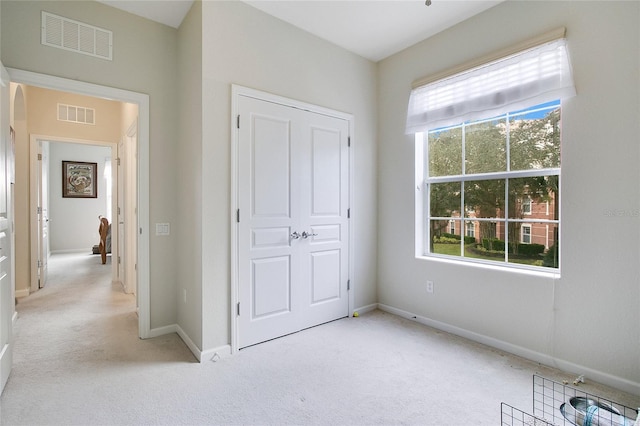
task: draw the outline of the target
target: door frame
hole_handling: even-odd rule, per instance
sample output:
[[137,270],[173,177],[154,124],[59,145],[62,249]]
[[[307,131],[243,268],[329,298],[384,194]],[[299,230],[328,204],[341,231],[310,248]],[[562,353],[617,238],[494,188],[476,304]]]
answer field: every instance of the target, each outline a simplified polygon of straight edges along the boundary
[[[239,137],[238,119],[239,109],[239,96],[248,97],[289,107],[345,120],[348,122],[349,136],[349,174],[348,178],[349,204],[351,210],[354,205],[354,181],[353,177],[355,150],[351,150],[351,145],[354,141],[354,115],[284,97],[238,85],[232,84],[230,132],[231,136],[231,202],[230,221],[232,225],[231,238],[231,294],[230,305],[231,343],[231,352],[236,353],[239,349],[239,331],[237,309],[239,301],[239,247],[238,243],[239,235],[239,225],[237,218],[239,203],[239,157],[238,153]],[[353,212],[351,212],[348,240],[348,273],[350,284],[348,291],[348,312],[351,317],[354,307],[354,298],[357,281],[354,275],[354,232],[355,224]]]
[[150,304],[150,265],[149,261],[150,243],[149,206],[150,168],[149,160],[150,110],[149,95],[116,88],[17,69],[7,68],[10,78],[12,82],[66,92],[136,104],[138,109],[137,201],[137,277],[139,310],[138,321],[138,336],[143,339],[151,337]]
[[[118,158],[117,143],[105,141],[87,140],[34,134],[30,134],[30,207],[35,205],[40,190],[38,186],[40,182],[36,175],[39,166],[37,156],[37,144],[40,142],[63,143],[70,143],[101,147],[108,147],[111,151],[111,159]],[[37,213],[34,208],[30,208],[31,250],[31,258],[30,262],[31,270],[31,281],[30,288],[32,292],[38,289],[38,267],[37,262],[39,255],[38,250],[40,234],[38,227]],[[119,254],[117,250],[117,242],[118,236],[112,232],[112,247],[115,246],[111,257],[116,259]],[[118,187],[117,175],[114,176],[114,168],[112,168],[112,193],[115,193]],[[111,274],[113,282],[117,275],[117,262],[112,262]],[[113,218],[117,207],[113,202],[111,216]]]

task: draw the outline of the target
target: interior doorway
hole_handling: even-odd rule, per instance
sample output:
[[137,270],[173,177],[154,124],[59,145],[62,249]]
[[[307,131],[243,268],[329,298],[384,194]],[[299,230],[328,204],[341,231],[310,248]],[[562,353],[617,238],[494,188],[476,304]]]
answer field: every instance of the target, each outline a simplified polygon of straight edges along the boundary
[[[135,253],[131,253],[136,277],[136,292],[138,303],[138,334],[140,338],[150,337],[149,261],[149,96],[139,93],[72,80],[14,69],[8,69],[11,82],[31,86],[103,99],[113,100],[133,105],[137,110],[135,138],[137,142],[136,156],[134,163],[133,185],[135,189],[135,227],[131,227],[133,231],[129,238],[135,241]],[[113,180],[117,182],[117,171],[113,171]],[[117,232],[113,232],[112,235],[117,242]],[[112,218],[117,218],[117,211],[112,213]],[[114,148],[117,152],[117,140]],[[116,269],[117,262],[112,268]]]
[[[111,167],[112,159],[119,158],[118,147],[115,143],[39,135],[30,135],[30,169],[31,173],[30,205],[37,207],[31,209],[31,293],[46,286],[49,256],[51,252],[64,253],[79,251],[91,252],[93,245],[98,244],[99,237],[98,232],[99,216],[106,217],[111,223],[119,206],[112,202],[112,194],[124,191],[125,182],[118,180],[116,171]],[[60,181],[63,160],[87,160],[96,167],[96,198],[84,199],[65,198],[62,194],[65,183]],[[110,251],[112,282],[119,282],[117,264],[119,259],[124,263],[135,262],[135,258],[127,259],[118,250],[118,223],[111,225],[114,234],[112,238],[114,249]]]

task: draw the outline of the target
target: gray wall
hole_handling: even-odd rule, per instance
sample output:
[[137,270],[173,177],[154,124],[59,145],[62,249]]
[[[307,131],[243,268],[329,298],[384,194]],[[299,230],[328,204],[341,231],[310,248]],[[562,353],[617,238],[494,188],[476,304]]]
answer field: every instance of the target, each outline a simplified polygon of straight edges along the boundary
[[[93,1],[1,1],[2,61],[4,66],[98,84],[148,94],[150,99],[150,224],[168,222],[173,224],[171,236],[159,238],[152,234],[150,245],[150,265],[151,329],[173,324],[177,321],[176,302],[177,258],[175,254],[177,226],[177,174],[176,159],[178,132],[177,105],[177,30],[118,10]],[[114,31],[113,61],[108,61],[40,45],[40,27],[42,10]]]
[[[598,380],[613,383],[640,394],[640,273],[638,260],[640,237],[639,146],[639,32],[640,2],[536,2],[506,2],[379,63],[379,116],[378,173],[379,250],[378,255],[379,303],[415,314],[489,343],[499,345]],[[414,222],[414,136],[404,134],[408,96],[413,80],[451,67],[561,26],[565,26],[578,96],[563,102],[562,131],[561,278],[554,281],[551,277],[414,258],[414,227],[402,225]],[[435,294],[426,294],[425,281],[435,281]],[[623,213],[612,216],[607,213],[613,210]]]
[[[98,215],[107,216],[111,212],[107,212],[107,183],[104,177],[104,168],[105,158],[111,158],[111,148],[69,143],[57,143],[49,143],[49,219],[50,251],[64,251],[83,250],[90,253],[93,246],[99,243],[98,229],[99,225]],[[71,161],[94,162],[98,164],[97,177],[97,198],[62,198],[62,161]]]
[[203,345],[205,349],[215,348],[230,342],[230,148],[230,123],[231,83],[237,84],[349,113],[355,116],[355,132],[352,147],[355,153],[353,222],[355,226],[355,267],[354,278],[356,307],[376,302],[375,258],[376,254],[376,185],[375,181],[377,101],[376,96],[376,65],[371,62],[326,42],[240,2],[205,1],[202,5],[203,86],[202,201],[202,240],[207,249],[202,251]]
[[[202,261],[204,253],[213,243],[202,239],[202,196],[203,188],[207,191],[208,185],[202,184],[202,168],[207,167],[202,158],[203,145],[202,130],[203,126],[202,101],[202,3],[195,2],[179,29],[179,49],[180,76],[179,80],[180,122],[178,191],[179,218],[190,218],[183,221],[179,238],[179,273],[177,305],[178,317],[178,324],[198,347],[202,350],[202,311],[208,309],[202,301]],[[187,294],[186,302],[182,294],[185,290]]]

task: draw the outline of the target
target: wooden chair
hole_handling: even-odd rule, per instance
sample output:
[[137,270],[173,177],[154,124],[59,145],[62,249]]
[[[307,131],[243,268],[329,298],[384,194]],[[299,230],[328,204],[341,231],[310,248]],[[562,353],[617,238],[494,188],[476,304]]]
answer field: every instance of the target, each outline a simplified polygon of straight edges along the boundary
[[110,251],[110,225],[108,219],[102,216],[99,216],[100,223],[99,228],[100,241],[99,244],[99,250],[101,257],[102,264],[106,264],[106,256]]

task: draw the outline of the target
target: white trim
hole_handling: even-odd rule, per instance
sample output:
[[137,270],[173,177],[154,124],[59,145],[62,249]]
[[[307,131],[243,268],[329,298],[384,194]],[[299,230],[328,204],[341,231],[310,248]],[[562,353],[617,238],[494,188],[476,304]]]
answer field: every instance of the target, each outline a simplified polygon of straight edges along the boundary
[[[354,115],[288,98],[238,85],[232,84],[230,128],[231,132],[231,201],[230,220],[232,224],[231,241],[231,302],[230,306],[231,338],[231,353],[238,352],[239,346],[236,306],[239,301],[238,280],[239,276],[238,255],[238,237],[239,228],[236,218],[236,212],[239,207],[238,190],[238,141],[239,131],[237,127],[238,105],[238,97],[243,96],[278,104],[340,119],[347,121],[352,147],[355,141],[354,132]],[[350,316],[354,310],[356,280],[354,274],[354,222],[354,184],[353,173],[355,161],[354,149],[349,149],[349,205],[351,215],[349,225],[349,279],[351,283],[351,289],[348,293],[348,312]]]
[[377,303],[373,303],[375,304],[366,305],[355,309],[354,311],[356,311],[360,314],[362,314],[373,311],[378,309],[378,305]]
[[77,249],[54,250],[49,253],[54,254],[91,254],[89,250],[87,248],[83,248],[81,249],[77,248]]
[[26,297],[30,295],[30,290],[28,289],[21,289],[15,291],[15,297],[17,298],[21,298]]
[[569,373],[586,376],[592,380],[636,395],[640,394],[640,383],[606,373],[587,367],[554,357],[497,339],[425,317],[414,314],[394,307],[379,303],[378,309],[422,324],[449,333],[522,357],[532,361],[556,368]]
[[231,349],[231,345],[224,345],[219,347],[202,351],[200,357],[200,362],[202,363],[206,361],[216,362],[220,359],[230,356],[232,353]]
[[[117,143],[113,142],[96,140],[90,140],[35,134],[30,134],[30,155],[31,159],[30,168],[31,179],[30,186],[30,199],[31,205],[34,205],[39,192],[37,174],[38,170],[37,157],[36,158],[38,142],[64,143],[70,143],[98,147],[105,147],[110,148],[111,158],[115,158],[117,151]],[[39,256],[37,252],[37,248],[38,244],[34,244],[34,240],[38,238],[38,229],[37,212],[30,208],[31,240],[31,291],[38,291],[37,272],[37,260]],[[118,240],[117,223],[115,223],[113,241],[112,258],[118,258]],[[59,253],[89,253],[87,249],[75,248],[77,249],[69,249],[52,251],[50,254]],[[111,269],[111,281],[114,282],[117,276],[117,262],[112,262]],[[116,192],[114,186],[117,186],[117,180],[113,179],[113,170],[112,172],[112,192]],[[117,206],[112,204],[112,208],[111,217],[115,217]]]
[[136,92],[42,74],[17,69],[7,68],[11,81],[61,91],[137,104],[139,117],[138,122],[138,192],[138,262],[138,290],[139,310],[138,333],[140,338],[148,338],[150,331],[150,283],[149,244],[150,231],[149,220],[149,189],[150,185],[149,174],[149,147],[150,143],[149,122],[149,95]]
[[204,363],[206,361],[212,361],[214,362],[221,358],[231,355],[231,345],[225,345],[215,348],[201,351],[184,330],[177,324],[172,324],[170,325],[152,329],[149,332],[149,338],[159,337],[160,336],[175,333],[180,337],[195,357],[200,363]]

